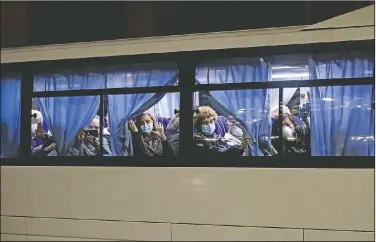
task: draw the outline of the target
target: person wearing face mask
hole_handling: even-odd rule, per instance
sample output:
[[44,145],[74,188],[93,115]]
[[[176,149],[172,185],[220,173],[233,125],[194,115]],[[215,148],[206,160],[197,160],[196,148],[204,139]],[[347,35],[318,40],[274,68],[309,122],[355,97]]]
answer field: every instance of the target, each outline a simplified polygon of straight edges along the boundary
[[[283,106],[282,127],[282,136],[284,140],[284,145],[283,149],[284,149],[285,156],[302,156],[309,155],[309,146],[307,138],[307,126],[303,123],[299,125],[297,121],[291,113],[287,106]],[[272,134],[278,136],[280,131],[280,122],[278,122],[278,117],[273,127]],[[280,150],[280,143],[277,139],[273,144]]]
[[134,156],[139,157],[152,156],[156,156],[171,157],[176,156],[175,150],[172,147],[169,141],[166,137],[164,133],[164,128],[162,124],[157,123],[155,119],[150,113],[145,113],[136,118],[136,123],[129,119],[129,129],[132,133],[132,140]]
[[200,157],[209,157],[238,156],[242,156],[244,152],[246,147],[249,143],[249,139],[248,139],[243,136],[240,141],[235,143],[233,138],[233,143],[231,146],[226,140],[226,138],[222,138],[215,134],[215,122],[217,118],[217,114],[211,107],[207,106],[203,106],[198,108],[198,112],[195,116],[195,124],[197,131],[194,135],[194,154]]

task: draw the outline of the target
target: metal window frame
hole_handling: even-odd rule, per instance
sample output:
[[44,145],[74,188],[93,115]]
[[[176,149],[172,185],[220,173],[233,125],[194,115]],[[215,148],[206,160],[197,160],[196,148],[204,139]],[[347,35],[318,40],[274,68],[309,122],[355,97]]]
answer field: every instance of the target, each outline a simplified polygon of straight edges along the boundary
[[[374,78],[361,78],[290,81],[280,81],[257,83],[244,83],[210,84],[195,85],[195,70],[197,65],[203,61],[232,58],[268,56],[285,54],[346,52],[350,51],[365,50],[374,51],[374,40],[352,41],[330,43],[321,43],[297,45],[216,50],[170,53],[130,56],[107,57],[69,60],[58,60],[5,64],[1,65],[2,72],[22,72],[21,85],[21,152],[19,158],[5,158],[1,160],[1,165],[8,166],[103,166],[170,167],[259,167],[294,168],[375,168],[374,157],[322,157],[305,157],[303,161],[298,157],[285,157],[281,156],[273,157],[239,157],[235,159],[195,160],[190,157],[192,153],[193,124],[191,117],[193,98],[193,93],[197,91],[256,89],[264,89],[279,88],[279,102],[282,102],[283,88],[296,87],[338,86],[355,85],[371,85],[375,87]],[[100,106],[103,107],[104,95],[122,94],[155,93],[159,92],[179,92],[181,97],[180,104],[181,125],[180,134],[180,156],[172,158],[146,157],[141,159],[136,157],[105,157],[101,156],[95,157],[31,157],[30,120],[31,101],[33,97],[83,96],[100,95]],[[33,80],[36,73],[58,68],[62,69],[92,66],[108,66],[117,64],[136,63],[154,63],[170,62],[178,63],[179,69],[179,84],[175,86],[103,89],[85,90],[74,90],[47,92],[33,92]],[[103,114],[102,112],[101,124],[103,124]],[[103,146],[100,153],[103,154]]]

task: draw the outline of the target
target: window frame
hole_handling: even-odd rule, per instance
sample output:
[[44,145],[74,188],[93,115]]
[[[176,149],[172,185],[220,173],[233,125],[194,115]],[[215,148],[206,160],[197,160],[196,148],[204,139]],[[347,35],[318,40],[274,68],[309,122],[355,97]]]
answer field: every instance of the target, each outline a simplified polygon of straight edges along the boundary
[[[2,73],[11,72],[21,72],[21,135],[20,154],[18,158],[5,158],[1,160],[1,166],[109,166],[140,167],[242,167],[301,168],[375,168],[374,157],[361,156],[354,159],[350,157],[305,157],[303,162],[300,157],[289,157],[285,160],[283,156],[261,157],[239,157],[235,160],[224,159],[208,160],[195,160],[190,157],[192,150],[193,139],[192,105],[194,92],[201,91],[255,89],[264,89],[279,88],[279,104],[283,98],[283,88],[296,87],[336,86],[359,85],[372,85],[373,93],[375,88],[374,77],[362,78],[308,80],[298,81],[294,80],[253,83],[202,84],[194,85],[196,66],[203,61],[244,57],[255,57],[288,54],[310,53],[311,54],[356,51],[360,50],[375,51],[374,40],[363,40],[328,43],[319,43],[279,46],[270,46],[215,50],[209,50],[128,56],[104,57],[13,63],[1,64]],[[180,92],[180,156],[172,158],[146,157],[147,158],[106,156],[90,157],[32,157],[30,152],[31,142],[30,135],[31,131],[29,114],[32,106],[32,97],[41,97],[74,96],[100,95],[100,104],[102,108],[104,95],[120,94],[155,93],[160,92]],[[84,90],[78,90],[34,92],[33,87],[34,74],[55,69],[83,68],[91,66],[108,66],[121,64],[162,63],[170,63],[178,63],[179,81],[178,86],[148,87],[100,89]],[[103,125],[103,117],[100,124]]]

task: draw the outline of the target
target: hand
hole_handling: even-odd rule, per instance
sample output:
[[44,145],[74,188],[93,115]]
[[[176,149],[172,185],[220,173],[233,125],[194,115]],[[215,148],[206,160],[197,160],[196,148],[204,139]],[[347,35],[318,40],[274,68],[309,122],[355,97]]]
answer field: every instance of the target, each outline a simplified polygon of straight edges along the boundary
[[131,132],[138,132],[138,129],[133,120],[129,120],[129,128]]
[[85,139],[85,131],[84,130],[80,130],[77,136],[78,140],[80,140],[80,141],[84,139]]
[[34,151],[38,151],[42,149],[43,145],[40,145],[36,147],[35,146]]
[[233,123],[229,121],[226,122],[226,124],[229,131],[230,129],[233,125]]
[[286,140],[292,142],[298,140],[294,137],[287,137]]
[[94,137],[95,136],[87,135],[85,139],[91,143],[95,145],[99,145],[99,141],[98,138]]
[[250,140],[250,138],[244,135],[242,137],[241,149],[245,149],[247,146],[247,145],[251,143]]
[[166,139],[166,136],[164,134],[164,127],[162,123],[159,123],[155,126],[157,126],[156,129],[156,131],[152,131],[152,135],[153,134],[159,138],[163,141],[167,140]]
[[54,142],[53,144],[52,144],[44,149],[46,150],[44,151],[51,151],[55,149],[56,145]]

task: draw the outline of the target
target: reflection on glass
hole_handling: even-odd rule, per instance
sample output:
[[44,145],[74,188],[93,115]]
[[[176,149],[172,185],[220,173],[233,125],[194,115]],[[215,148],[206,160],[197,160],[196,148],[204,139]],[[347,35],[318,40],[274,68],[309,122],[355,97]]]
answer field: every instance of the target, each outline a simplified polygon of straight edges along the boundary
[[143,93],[141,94],[108,95],[108,118],[110,130],[116,130],[116,135],[112,143],[112,155],[117,156],[136,156],[140,157],[151,156],[158,156],[169,157],[179,155],[179,119],[180,93]]
[[[278,141],[278,135],[271,137],[271,131],[273,115],[278,116],[278,89],[265,89],[263,90],[259,89],[257,90],[234,90],[222,91],[200,92],[195,93],[195,98],[194,109],[197,110],[194,114],[195,134],[194,136],[195,140],[196,155],[213,157],[226,155],[233,156],[268,156],[277,155],[277,151],[273,146],[271,142],[273,139]],[[276,106],[271,106],[270,103],[276,103]]]

